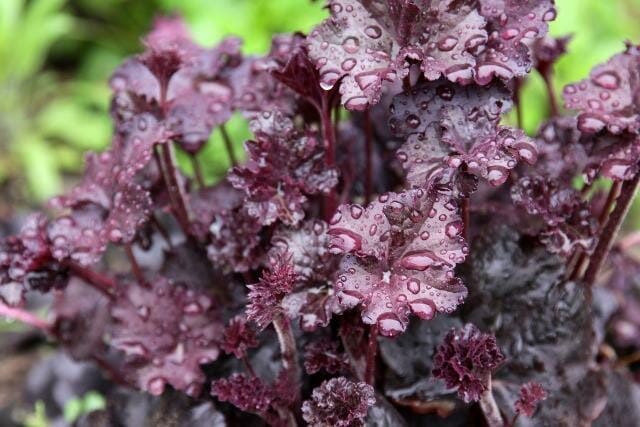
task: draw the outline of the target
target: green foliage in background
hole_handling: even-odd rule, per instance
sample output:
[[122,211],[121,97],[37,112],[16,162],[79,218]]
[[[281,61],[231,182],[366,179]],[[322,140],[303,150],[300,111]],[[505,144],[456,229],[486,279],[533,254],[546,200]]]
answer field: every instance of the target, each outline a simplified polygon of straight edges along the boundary
[[[140,37],[148,31],[155,16],[162,14],[182,14],[188,22],[196,40],[208,46],[231,34],[244,38],[244,52],[257,54],[267,52],[272,34],[296,30],[307,31],[327,15],[320,0],[185,0],[0,0],[0,82],[0,183],[16,188],[22,202],[39,202],[62,190],[80,170],[82,151],[99,150],[109,145],[112,126],[108,114],[109,98],[108,77],[124,57],[140,51]],[[623,49],[625,39],[640,43],[640,0],[556,0],[559,19],[551,24],[551,33],[556,36],[574,34],[568,53],[558,64],[554,83],[558,95],[566,83],[584,78],[591,67]],[[531,134],[549,113],[542,79],[533,72],[525,86],[522,96],[524,127]],[[210,182],[221,176],[229,165],[219,133],[214,131],[211,144],[199,155]],[[242,141],[248,137],[246,123],[236,116],[227,126],[239,156],[242,152]],[[181,163],[187,173],[191,172],[190,162],[183,156]]]

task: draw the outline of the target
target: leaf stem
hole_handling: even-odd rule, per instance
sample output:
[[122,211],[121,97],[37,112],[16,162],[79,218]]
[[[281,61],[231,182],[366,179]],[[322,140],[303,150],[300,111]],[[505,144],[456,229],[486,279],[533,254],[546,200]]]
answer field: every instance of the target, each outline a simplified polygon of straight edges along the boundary
[[191,230],[189,217],[184,196],[178,183],[177,172],[175,164],[172,141],[160,145],[160,148],[162,157],[160,162],[163,166],[162,168],[164,180],[167,188],[174,213],[179,224],[186,236],[191,236]]
[[289,320],[284,315],[280,314],[273,321],[273,325],[279,340],[283,368],[288,372],[297,388],[299,394],[299,385],[301,374],[297,359],[297,350],[295,341]]
[[112,293],[116,286],[116,285],[113,279],[94,270],[82,266],[73,262],[65,262],[64,265],[70,269],[72,273],[94,288],[110,298],[114,298]]
[[232,166],[233,167],[237,166],[237,160],[235,154],[233,150],[233,145],[229,135],[224,124],[220,124],[219,128],[228,156]]
[[201,189],[205,187],[205,182],[204,180],[202,171],[199,160],[196,154],[190,152],[189,157],[190,157],[196,181]]
[[0,316],[9,319],[16,320],[33,327],[48,333],[51,329],[51,325],[28,311],[18,308],[10,307],[0,302]]
[[590,262],[585,274],[585,282],[589,288],[594,284],[598,274],[612,246],[614,240],[618,233],[635,197],[640,181],[640,171],[630,180],[623,183],[614,209],[611,213],[607,222],[600,234],[598,243],[594,252],[590,258]]
[[493,394],[492,390],[491,377],[489,377],[487,389],[483,392],[479,400],[479,404],[484,414],[486,420],[489,427],[503,427],[505,424],[503,420]]
[[129,260],[133,274],[137,282],[141,285],[146,285],[146,279],[137,261],[133,252],[131,244],[126,244],[124,248],[127,256]]
[[[607,197],[605,204],[598,218],[599,229],[599,233],[602,233],[611,212],[611,210],[620,194],[621,186],[621,182],[615,181],[612,186]],[[583,273],[589,259],[587,253],[583,251],[579,255],[574,268],[568,279],[572,281],[578,279]]]
[[559,109],[558,104],[553,86],[552,79],[552,74],[549,70],[549,72],[540,73],[543,79],[548,96],[548,99],[551,113],[550,116],[559,116]]

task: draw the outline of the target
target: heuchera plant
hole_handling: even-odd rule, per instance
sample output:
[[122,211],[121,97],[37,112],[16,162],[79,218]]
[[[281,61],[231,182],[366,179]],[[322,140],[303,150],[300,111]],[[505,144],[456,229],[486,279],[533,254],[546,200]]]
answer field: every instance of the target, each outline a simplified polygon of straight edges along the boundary
[[[555,61],[571,46],[569,38],[553,39],[546,34],[557,13],[551,0],[329,0],[328,17],[308,34],[276,34],[270,52],[262,57],[244,56],[239,39],[227,38],[211,49],[195,45],[180,18],[159,18],[144,42],[144,52],[125,61],[111,77],[114,142],[105,152],[87,154],[84,176],[69,192],[52,200],[46,212],[28,216],[20,232],[0,242],[0,314],[42,330],[77,359],[95,361],[113,383],[157,395],[187,394],[194,409],[208,401],[211,425],[342,426],[463,425],[622,425],[640,425],[640,401],[633,400],[640,339],[640,264],[633,250],[640,241],[636,233],[621,239],[618,234],[640,182],[640,47],[630,44],[584,79],[564,87],[564,110],[556,99],[552,81]],[[540,73],[548,88],[549,116],[535,135],[528,135],[504,114],[514,107],[521,117],[520,90],[529,73]],[[214,130],[222,134],[232,166],[226,177],[213,184],[204,181],[199,154]],[[234,113],[244,116],[254,137],[245,143],[246,158],[236,159],[225,124]],[[29,310],[33,292],[53,295],[46,320]],[[175,160],[178,149],[193,161],[194,177],[185,175]]]

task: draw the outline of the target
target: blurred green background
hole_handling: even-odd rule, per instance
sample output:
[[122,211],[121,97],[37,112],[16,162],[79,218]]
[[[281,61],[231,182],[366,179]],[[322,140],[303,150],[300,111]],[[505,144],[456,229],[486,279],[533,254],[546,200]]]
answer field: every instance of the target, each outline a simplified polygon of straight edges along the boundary
[[[109,102],[108,77],[124,57],[140,51],[140,37],[148,31],[155,15],[178,13],[185,17],[197,42],[211,45],[227,35],[240,35],[245,41],[245,53],[261,53],[267,51],[272,33],[297,30],[306,31],[326,16],[322,1],[296,0],[0,0],[0,213],[13,205],[30,207],[57,193],[73,181],[82,165],[82,153],[87,150],[98,150],[109,145],[111,130],[108,108]],[[568,53],[558,64],[554,84],[558,93],[564,84],[585,77],[593,65],[622,50],[624,40],[640,42],[640,0],[557,0],[558,19],[550,25],[552,35],[574,34]],[[541,78],[533,72],[523,93],[524,123],[528,132],[533,132],[547,113],[546,96]],[[215,132],[212,141],[202,155],[211,180],[227,168],[227,158]],[[239,151],[246,134],[246,125],[236,118],[228,126]]]

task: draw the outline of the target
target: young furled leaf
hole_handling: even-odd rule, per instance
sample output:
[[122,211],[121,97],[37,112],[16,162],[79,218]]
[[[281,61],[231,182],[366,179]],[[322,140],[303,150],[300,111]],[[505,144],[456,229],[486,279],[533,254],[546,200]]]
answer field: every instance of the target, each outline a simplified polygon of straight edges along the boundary
[[212,383],[211,394],[216,397],[221,401],[226,401],[246,412],[250,412],[258,414],[263,414],[267,412],[274,398],[272,388],[256,377],[249,377],[243,374],[235,373],[228,378],[224,378],[216,380]]
[[[280,111],[291,117],[295,115],[299,108],[299,98],[290,86],[291,80],[288,76],[293,70],[289,67],[296,65],[298,60],[293,57],[300,52],[300,47],[304,39],[303,35],[299,33],[279,34],[273,37],[269,53],[263,57],[251,57],[245,58],[242,64],[234,74],[233,83],[236,95],[235,104],[246,116],[251,118],[265,111]],[[313,87],[309,86],[303,90],[314,91]]]
[[588,203],[583,200],[579,192],[568,186],[563,186],[555,179],[545,179],[539,175],[521,177],[511,189],[511,197],[514,203],[524,208],[528,214],[541,217],[546,226],[540,232],[540,238],[549,251],[568,257],[572,255],[578,246],[587,253],[591,252],[595,247],[598,224],[589,207]]
[[463,171],[487,179],[491,185],[498,186],[506,181],[510,172],[521,159],[530,164],[535,162],[537,154],[535,143],[520,130],[499,125],[500,117],[511,108],[511,93],[500,83],[485,87],[470,85],[462,87],[440,80],[421,85],[395,97],[390,108],[391,116],[389,123],[393,133],[407,140],[396,154],[407,173],[407,180],[410,185],[428,188],[434,181],[444,178],[445,182],[452,181],[456,187],[465,187]]
[[161,395],[167,384],[192,396],[196,396],[200,394],[205,377],[199,366],[216,360],[219,354],[219,344],[223,333],[223,325],[214,307],[212,298],[203,292],[188,288],[181,284],[175,284],[158,275],[146,285],[133,282],[120,283],[111,310],[114,322],[111,328],[111,336],[110,345],[126,354],[126,363],[124,368],[139,388],[155,395]]
[[248,295],[247,314],[247,318],[255,322],[261,330],[265,328],[272,322],[276,315],[283,312],[282,303],[283,298],[293,290],[296,281],[296,277],[290,256],[285,254],[271,261],[268,269],[263,270],[262,276],[259,282],[247,286],[250,290]]
[[330,374],[335,374],[341,371],[347,370],[349,366],[348,357],[344,352],[338,351],[338,343],[327,338],[321,338],[311,342],[305,346],[304,361],[304,365],[305,371],[309,374],[314,374],[324,370]]
[[223,339],[220,346],[223,351],[228,354],[234,354],[236,358],[241,359],[245,357],[249,348],[255,347],[259,344],[254,329],[247,322],[245,316],[239,315],[232,318],[225,329]]
[[541,384],[531,381],[522,386],[520,390],[519,400],[518,398],[515,405],[517,413],[526,415],[527,417],[531,417],[537,408],[538,402],[545,400],[547,396],[547,394]]
[[504,357],[497,345],[495,336],[483,333],[474,325],[469,323],[462,328],[451,330],[437,350],[433,360],[433,375],[445,381],[448,387],[457,387],[458,394],[465,402],[478,401],[487,387],[492,372],[504,361]]
[[304,206],[307,201],[307,196],[329,192],[337,183],[337,171],[326,166],[322,140],[316,134],[295,130],[292,121],[280,112],[265,112],[252,120],[250,126],[257,139],[245,143],[249,158],[245,165],[234,168],[229,179],[233,186],[245,192],[246,197],[245,205],[249,213],[266,226],[278,220],[288,225],[297,225],[304,218]]
[[403,332],[407,326],[409,312],[413,313],[424,319],[434,318],[436,311],[450,313],[466,298],[467,291],[461,281],[453,276],[453,270],[456,264],[462,263],[468,250],[464,240],[461,236],[462,224],[456,203],[448,197],[448,191],[435,187],[430,190],[415,189],[400,193],[386,193],[380,196],[365,209],[358,205],[342,205],[331,221],[329,232],[332,237],[331,246],[334,252],[347,253],[342,260],[335,284],[338,300],[345,309],[362,304],[362,320],[368,324],[377,324],[381,335],[393,336]]
[[302,408],[303,419],[313,427],[349,427],[364,426],[364,421],[369,407],[375,404],[376,400],[373,387],[363,382],[356,383],[344,377],[337,377],[324,382],[313,390],[311,399],[304,402]]

